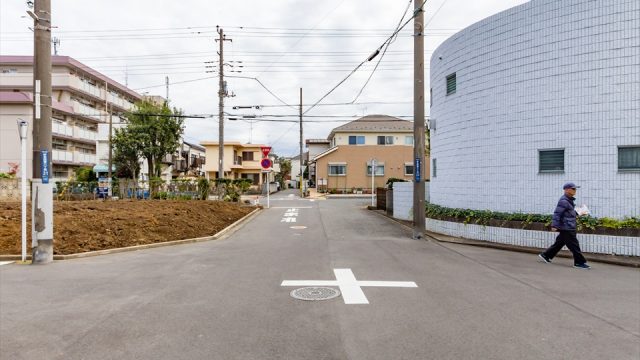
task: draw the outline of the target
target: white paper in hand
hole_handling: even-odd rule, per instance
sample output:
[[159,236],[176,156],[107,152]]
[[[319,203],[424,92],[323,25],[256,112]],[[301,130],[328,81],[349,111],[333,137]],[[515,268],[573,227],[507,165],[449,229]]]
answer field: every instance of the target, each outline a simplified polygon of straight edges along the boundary
[[589,215],[590,213],[590,209],[589,211],[588,207],[584,204],[575,209],[578,215],[580,216]]

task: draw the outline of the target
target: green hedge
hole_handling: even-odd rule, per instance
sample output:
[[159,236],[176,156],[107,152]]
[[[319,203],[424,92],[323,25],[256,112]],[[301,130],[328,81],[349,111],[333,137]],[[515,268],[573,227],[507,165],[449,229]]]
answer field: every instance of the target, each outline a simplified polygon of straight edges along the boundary
[[[497,212],[486,210],[477,210],[453,208],[449,208],[433,204],[427,203],[425,213],[427,218],[445,220],[453,218],[466,224],[470,223],[482,225],[488,225],[491,220],[515,221],[519,221],[523,223],[523,227],[533,223],[542,223],[546,226],[550,226],[552,221],[552,215],[534,214]],[[594,230],[599,227],[613,229],[640,229],[640,218],[636,217],[628,217],[620,220],[609,218],[597,218],[589,216],[578,217],[578,231],[585,229]]]

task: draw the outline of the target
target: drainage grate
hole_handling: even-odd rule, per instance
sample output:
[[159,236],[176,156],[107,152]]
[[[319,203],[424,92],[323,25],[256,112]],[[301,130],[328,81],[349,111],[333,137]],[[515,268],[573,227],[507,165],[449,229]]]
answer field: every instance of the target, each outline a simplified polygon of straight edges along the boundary
[[334,298],[340,296],[340,291],[332,288],[326,287],[304,287],[306,288],[301,288],[291,291],[290,295],[295,299],[306,300],[326,300]]

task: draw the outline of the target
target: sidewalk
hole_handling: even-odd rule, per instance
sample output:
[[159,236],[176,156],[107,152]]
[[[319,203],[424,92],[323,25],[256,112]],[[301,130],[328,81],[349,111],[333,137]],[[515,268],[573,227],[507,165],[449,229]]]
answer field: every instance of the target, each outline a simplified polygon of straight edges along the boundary
[[[426,237],[442,243],[450,243],[474,246],[526,253],[537,254],[541,253],[542,249],[538,248],[517,246],[506,244],[497,243],[453,237],[446,235],[432,232],[425,230]],[[623,266],[640,268],[640,257],[624,256],[588,253],[582,253],[589,262],[597,262],[616,265]],[[412,228],[413,224],[411,221],[398,220],[388,215],[383,210],[374,210],[374,212],[406,227]],[[557,256],[564,258],[572,258],[572,254],[567,250],[562,250]]]

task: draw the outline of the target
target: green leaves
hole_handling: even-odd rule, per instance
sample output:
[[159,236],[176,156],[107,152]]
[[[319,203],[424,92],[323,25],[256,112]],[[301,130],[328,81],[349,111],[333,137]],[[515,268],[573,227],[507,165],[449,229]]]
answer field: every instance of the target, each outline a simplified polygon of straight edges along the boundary
[[[517,221],[522,222],[522,227],[525,228],[534,223],[542,223],[546,226],[550,226],[552,221],[552,215],[535,214],[494,212],[489,210],[475,210],[443,207],[438,205],[427,203],[425,210],[425,214],[427,218],[443,220],[451,220],[452,218],[460,222],[467,224],[471,223],[481,225],[488,225],[492,221]],[[623,229],[627,228],[640,229],[640,218],[634,217],[630,217],[619,220],[605,217],[603,218],[597,218],[589,216],[578,217],[578,230],[594,230],[599,227],[613,229]]]

